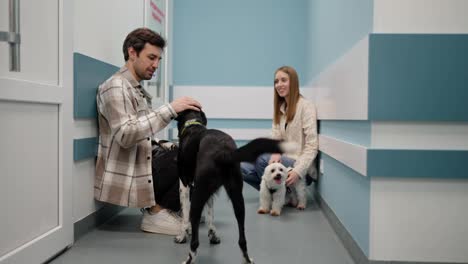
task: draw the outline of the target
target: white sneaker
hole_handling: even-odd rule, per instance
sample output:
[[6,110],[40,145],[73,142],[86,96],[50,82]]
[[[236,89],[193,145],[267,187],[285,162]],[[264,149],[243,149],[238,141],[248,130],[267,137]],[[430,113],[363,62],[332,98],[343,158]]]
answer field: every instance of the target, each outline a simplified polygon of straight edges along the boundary
[[144,211],[141,226],[141,230],[147,232],[163,234],[170,235],[178,235],[180,232],[182,224],[181,218],[174,213],[169,211],[165,209],[163,209],[156,214],[152,214],[147,210]]

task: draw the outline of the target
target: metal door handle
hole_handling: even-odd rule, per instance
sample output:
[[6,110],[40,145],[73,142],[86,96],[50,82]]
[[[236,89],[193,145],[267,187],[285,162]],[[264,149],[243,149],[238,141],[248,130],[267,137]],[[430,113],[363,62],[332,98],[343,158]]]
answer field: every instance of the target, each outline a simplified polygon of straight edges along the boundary
[[20,72],[20,44],[21,40],[20,33],[20,23],[19,4],[20,6],[19,0],[9,0],[9,32],[0,32],[0,41],[8,42],[10,47],[9,46],[10,54],[10,71]]

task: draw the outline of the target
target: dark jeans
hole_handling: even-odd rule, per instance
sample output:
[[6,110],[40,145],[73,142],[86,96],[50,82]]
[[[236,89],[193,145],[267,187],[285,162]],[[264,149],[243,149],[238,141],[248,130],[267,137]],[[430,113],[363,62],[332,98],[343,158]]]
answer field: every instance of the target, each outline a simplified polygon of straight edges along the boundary
[[164,208],[166,208],[176,212],[180,210],[179,185],[179,181],[176,158],[177,156],[177,149],[171,150],[165,150],[160,147],[156,147],[153,151],[152,167],[153,183],[155,195],[155,200],[157,204]]

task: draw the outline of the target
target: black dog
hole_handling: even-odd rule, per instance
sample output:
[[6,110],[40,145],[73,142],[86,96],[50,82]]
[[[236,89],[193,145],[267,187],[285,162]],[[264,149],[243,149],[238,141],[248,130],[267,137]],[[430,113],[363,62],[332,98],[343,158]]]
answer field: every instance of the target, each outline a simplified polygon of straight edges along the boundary
[[192,235],[189,256],[184,263],[189,264],[194,263],[199,245],[199,236],[198,232],[200,219],[203,208],[209,198],[223,185],[232,203],[238,225],[239,235],[239,244],[243,257],[243,263],[253,263],[248,254],[244,228],[245,213],[244,200],[242,193],[243,181],[240,169],[240,161],[254,162],[258,156],[264,153],[283,153],[286,146],[280,141],[264,138],[258,138],[238,149],[232,137],[222,131],[206,128],[207,120],[205,114],[201,111],[186,110],[176,117],[179,134],[178,170],[180,179],[184,186],[191,186],[192,192],[190,210],[190,219],[192,230]]

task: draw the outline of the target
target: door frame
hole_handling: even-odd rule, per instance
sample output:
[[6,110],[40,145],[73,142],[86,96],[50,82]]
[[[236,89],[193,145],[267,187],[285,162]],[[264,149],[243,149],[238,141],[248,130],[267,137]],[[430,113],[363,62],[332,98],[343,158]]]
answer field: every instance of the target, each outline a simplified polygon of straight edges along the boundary
[[[172,81],[172,47],[173,49],[172,40],[172,19],[173,1],[169,0],[159,0],[164,2],[164,8],[165,16],[160,18],[164,20],[163,36],[166,41],[167,45],[164,50],[163,59],[158,70],[161,74],[161,81],[162,89],[164,89],[162,98],[158,98],[163,102],[158,102],[164,104],[169,103],[172,98],[170,98],[171,90],[170,92]],[[151,4],[151,0],[145,0],[143,7],[143,25],[146,27],[150,27],[148,20],[151,16],[150,14],[152,10]],[[169,134],[167,130],[171,127],[167,127],[162,130],[158,132],[156,136],[161,139],[168,139]],[[144,82],[144,87],[154,96],[156,95],[156,91],[152,91],[149,87],[147,81]],[[154,99],[152,107],[156,108],[160,106]]]

